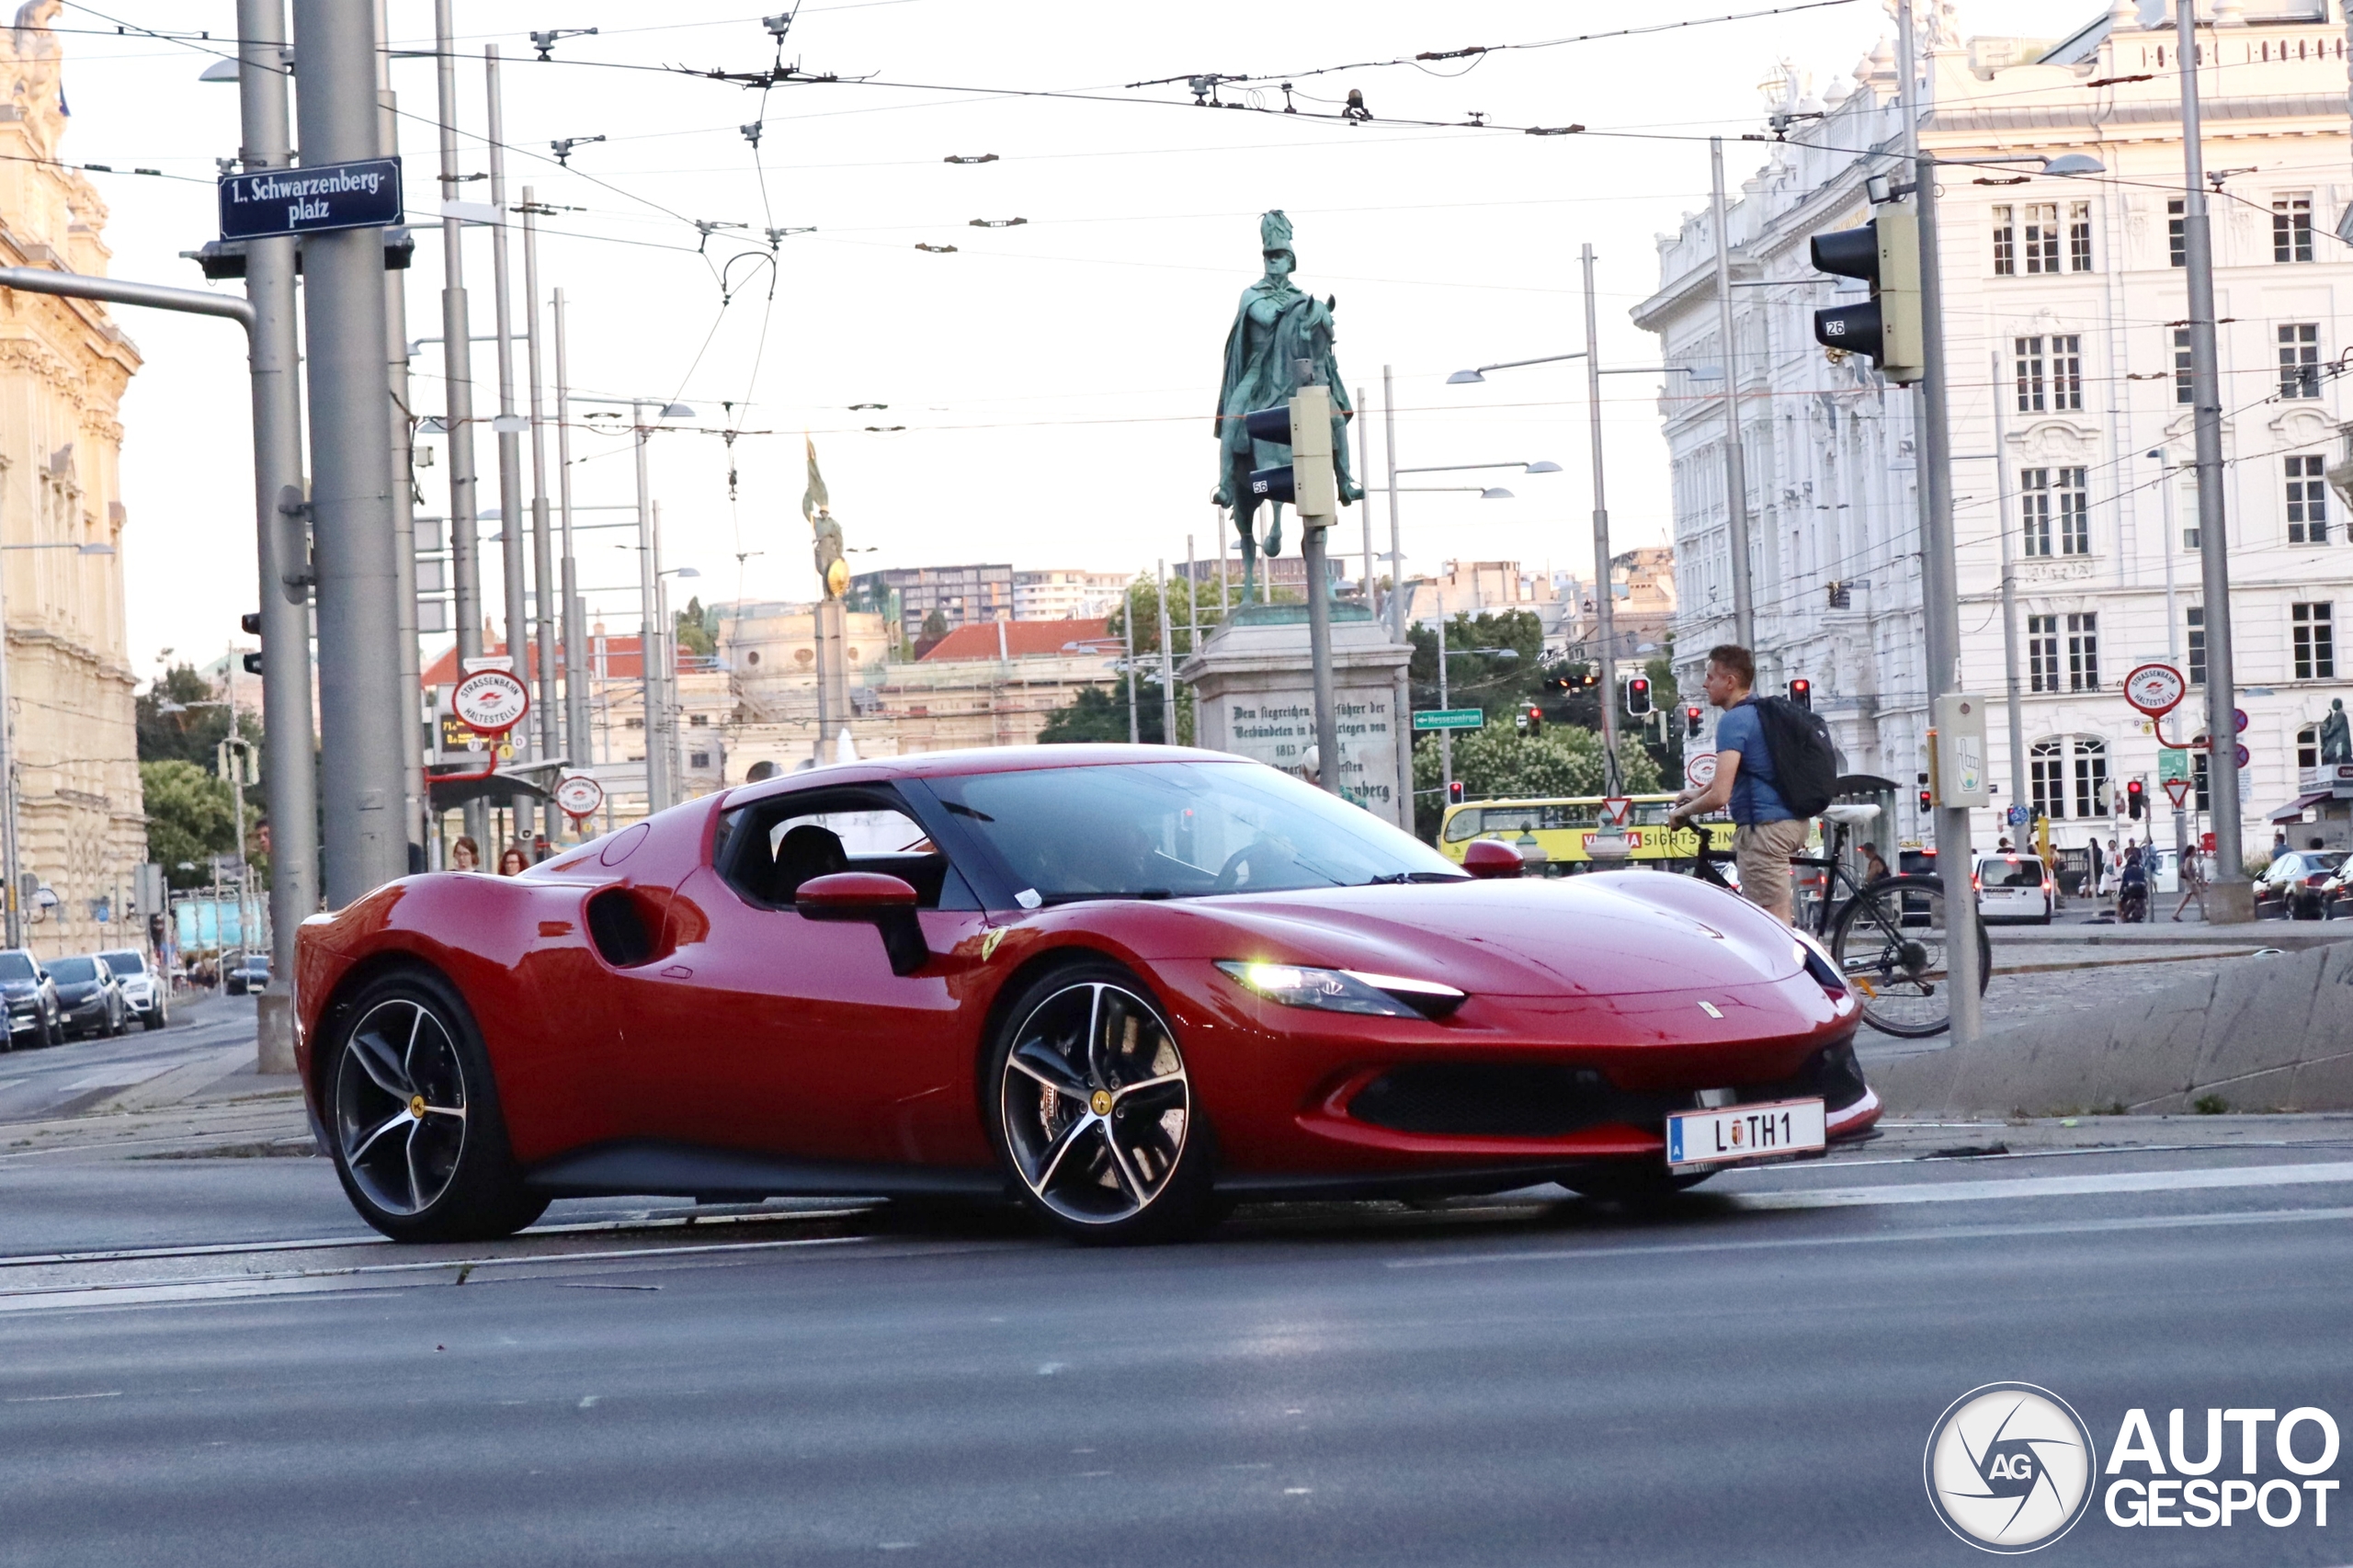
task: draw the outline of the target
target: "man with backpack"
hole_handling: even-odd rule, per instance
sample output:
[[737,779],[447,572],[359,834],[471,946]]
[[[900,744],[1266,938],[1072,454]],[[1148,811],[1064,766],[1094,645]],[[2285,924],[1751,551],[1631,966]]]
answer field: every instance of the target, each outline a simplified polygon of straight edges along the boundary
[[1711,649],[1703,684],[1710,704],[1722,710],[1716,728],[1715,772],[1709,785],[1680,796],[1670,816],[1671,827],[1728,806],[1735,826],[1734,849],[1742,895],[1788,924],[1792,920],[1791,858],[1806,849],[1810,819],[1830,802],[1836,792],[1838,759],[1825,723],[1808,708],[1784,698],[1754,695],[1755,665],[1751,652],[1733,643]]

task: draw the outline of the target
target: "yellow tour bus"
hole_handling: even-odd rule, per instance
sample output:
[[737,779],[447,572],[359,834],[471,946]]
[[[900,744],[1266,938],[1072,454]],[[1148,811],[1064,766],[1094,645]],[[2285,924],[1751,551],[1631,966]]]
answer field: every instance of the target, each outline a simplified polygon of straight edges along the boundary
[[1706,829],[1712,850],[1730,851],[1734,826],[1727,818],[1670,830],[1665,823],[1677,797],[1669,793],[1631,795],[1631,819],[1625,832],[1629,853],[1597,859],[1590,847],[1600,829],[1601,797],[1480,801],[1449,806],[1440,824],[1438,848],[1451,859],[1461,863],[1471,842],[1483,837],[1508,843],[1519,851],[1530,875],[1562,876],[1629,864],[1661,869],[1688,869],[1698,852],[1699,828]]

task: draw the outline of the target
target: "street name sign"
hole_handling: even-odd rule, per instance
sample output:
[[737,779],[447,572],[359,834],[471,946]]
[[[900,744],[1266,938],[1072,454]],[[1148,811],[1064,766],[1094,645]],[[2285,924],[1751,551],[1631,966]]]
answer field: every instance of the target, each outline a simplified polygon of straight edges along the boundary
[[1475,730],[1484,727],[1484,711],[1478,708],[1415,710],[1413,714],[1413,729],[1417,733],[1460,730]]
[[489,735],[503,734],[520,722],[529,710],[529,694],[523,682],[507,670],[491,668],[469,675],[454,687],[450,706],[460,720],[477,732]]
[[224,240],[244,240],[398,224],[404,212],[400,159],[378,158],[341,164],[249,172],[222,176],[217,184],[222,236]]

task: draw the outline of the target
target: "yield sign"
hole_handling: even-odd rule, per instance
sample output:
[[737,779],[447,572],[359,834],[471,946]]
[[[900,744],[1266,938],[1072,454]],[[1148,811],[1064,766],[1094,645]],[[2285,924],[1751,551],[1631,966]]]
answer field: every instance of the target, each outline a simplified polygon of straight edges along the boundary
[[2191,780],[2184,778],[2170,778],[2164,781],[2164,787],[2176,811],[2183,809],[2192,786]]
[[1632,802],[1630,797],[1608,797],[1603,801],[1600,812],[1600,823],[1603,827],[1621,829],[1629,825]]

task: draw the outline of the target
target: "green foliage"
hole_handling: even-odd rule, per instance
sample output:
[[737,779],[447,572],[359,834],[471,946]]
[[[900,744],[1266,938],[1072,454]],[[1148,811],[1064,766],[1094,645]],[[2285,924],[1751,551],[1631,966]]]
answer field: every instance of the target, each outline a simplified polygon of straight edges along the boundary
[[178,889],[210,885],[210,857],[235,849],[234,812],[229,785],[206,767],[179,758],[141,762],[141,776],[148,824],[149,858],[161,863],[171,884]]
[[698,597],[691,598],[686,609],[675,613],[675,634],[678,647],[701,657],[715,657],[717,651],[717,615],[715,608],[706,612]]
[[949,630],[944,612],[936,607],[926,616],[921,625],[920,635],[926,640],[935,640],[945,637]]
[[[1529,736],[1507,722],[1455,735],[1452,752],[1454,778],[1464,785],[1467,800],[1598,796],[1605,789],[1604,754],[1598,735],[1592,731],[1548,725],[1540,734]],[[1434,838],[1444,810],[1440,750],[1436,735],[1418,737],[1414,758],[1417,831],[1425,839]],[[1620,764],[1623,786],[1631,793],[1652,793],[1661,790],[1659,767],[1635,738],[1620,735]]]
[[[142,761],[180,760],[195,763],[209,771],[213,767],[217,744],[230,733],[230,711],[220,691],[191,666],[184,664],[171,668],[135,699],[135,731],[138,758]],[[240,714],[240,733],[257,744],[263,733],[252,714]]]
[[[1193,585],[1180,575],[1171,575],[1165,582],[1174,657],[1180,662],[1193,652],[1192,626],[1196,614],[1203,640],[1224,619],[1228,609],[1220,606],[1220,589],[1215,578]],[[1163,585],[1155,585],[1148,576],[1141,575],[1129,585],[1124,608],[1114,611],[1107,619],[1107,636],[1123,637],[1129,619],[1133,620],[1137,655],[1156,654],[1160,652],[1159,619]],[[1238,577],[1227,589],[1229,604],[1239,597]],[[1278,593],[1277,602],[1295,600],[1296,594]]]
[[[1039,735],[1040,744],[1126,744],[1130,741],[1128,693],[1124,682],[1110,687],[1086,687],[1069,704],[1051,714]],[[1158,682],[1147,679],[1138,684],[1136,716],[1142,744],[1164,744],[1162,690]]]
[[[1452,650],[1446,704],[1452,708],[1481,707],[1492,721],[1540,699],[1546,671],[1542,664],[1542,622],[1532,611],[1509,611],[1456,616],[1446,627],[1447,646]],[[1409,674],[1415,708],[1431,708],[1438,706],[1438,636],[1433,629],[1417,625],[1408,630],[1414,651]],[[1509,649],[1514,657],[1465,652],[1478,648]],[[1559,704],[1546,706],[1547,721],[1553,719]]]

